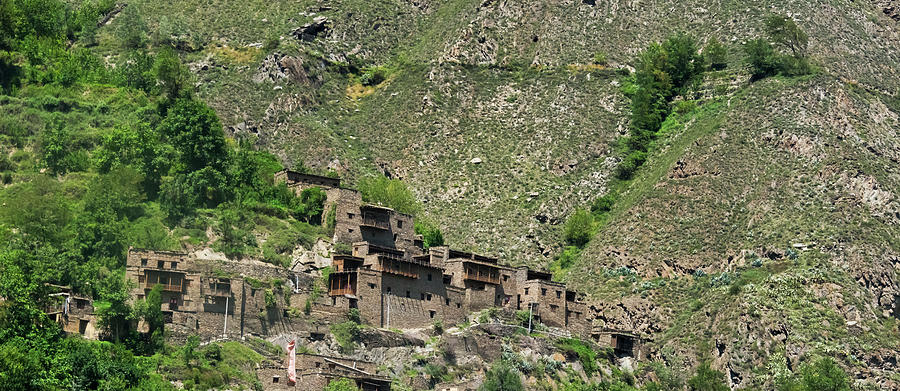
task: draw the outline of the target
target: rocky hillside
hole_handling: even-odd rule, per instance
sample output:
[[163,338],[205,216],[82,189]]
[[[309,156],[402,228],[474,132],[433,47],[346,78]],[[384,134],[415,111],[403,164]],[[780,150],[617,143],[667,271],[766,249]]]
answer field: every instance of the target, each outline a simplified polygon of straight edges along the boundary
[[[728,47],[728,68],[706,80],[707,93],[697,110],[673,118],[677,123],[629,185],[567,278],[592,294],[606,326],[636,330],[653,339],[654,359],[689,367],[706,358],[728,373],[732,386],[769,388],[776,372],[822,354],[837,357],[863,387],[896,388],[898,298],[900,179],[897,130],[900,126],[900,30],[896,5],[882,1],[576,1],[380,1],[218,2],[198,6],[195,2],[143,0],[128,5],[139,11],[153,39],[174,44],[194,72],[201,97],[214,108],[234,137],[250,137],[291,166],[301,161],[315,170],[336,170],[352,182],[365,175],[382,174],[405,180],[424,204],[426,217],[438,222],[450,244],[499,256],[512,264],[547,264],[561,250],[561,225],[572,212],[606,193],[618,159],[617,141],[628,132],[629,101],[622,88],[640,50],[676,31],[687,31],[702,43],[716,37]],[[789,16],[809,34],[814,75],[749,82],[741,45],[762,34],[764,16],[775,13]],[[115,56],[115,18],[95,51]]]

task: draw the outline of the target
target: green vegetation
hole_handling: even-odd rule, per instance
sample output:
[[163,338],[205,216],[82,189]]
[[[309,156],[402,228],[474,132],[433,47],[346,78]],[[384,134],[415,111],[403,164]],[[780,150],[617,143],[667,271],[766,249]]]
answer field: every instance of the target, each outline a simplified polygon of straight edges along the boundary
[[435,225],[427,220],[417,219],[415,222],[414,227],[415,233],[423,236],[423,245],[426,250],[433,246],[444,246],[444,238],[440,229]]
[[711,369],[709,362],[703,362],[697,369],[696,375],[689,379],[687,383],[690,390],[695,391],[726,391],[730,389],[725,382],[725,374],[721,372]]
[[478,391],[519,391],[524,390],[519,373],[512,368],[504,361],[499,361],[494,363],[485,375],[485,379]]
[[358,390],[357,386],[352,380],[345,378],[340,378],[329,381],[323,391],[354,391]]
[[[808,35],[791,19],[778,15],[772,15],[765,20],[765,30],[769,40],[758,38],[747,42],[744,49],[754,79],[759,79],[778,74],[791,76],[808,74],[812,71],[807,57]],[[777,52],[774,48],[779,48],[790,53],[784,54]]]
[[584,372],[589,376],[591,375],[599,369],[597,362],[597,356],[593,348],[583,341],[571,338],[564,338],[556,342],[556,347],[569,354],[577,355],[582,365]]
[[801,368],[800,373],[794,376],[781,379],[777,379],[778,390],[783,391],[850,391],[850,382],[846,373],[829,357],[824,357],[810,364],[806,364]]
[[403,181],[395,179],[391,179],[381,176],[363,178],[358,185],[363,201],[372,203],[391,208],[398,212],[412,215],[416,215],[420,211],[421,206],[416,199],[415,196]]

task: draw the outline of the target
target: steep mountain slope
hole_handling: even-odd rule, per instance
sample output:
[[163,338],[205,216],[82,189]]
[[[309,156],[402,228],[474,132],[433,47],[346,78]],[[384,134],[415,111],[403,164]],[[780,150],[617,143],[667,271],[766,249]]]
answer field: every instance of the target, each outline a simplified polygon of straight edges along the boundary
[[[237,132],[248,129],[259,135],[261,143],[290,161],[302,160],[313,167],[337,169],[352,178],[376,170],[408,180],[422,200],[428,202],[427,214],[445,228],[451,242],[520,262],[540,263],[556,252],[559,234],[558,225],[574,208],[603,193],[612,158],[610,142],[625,133],[627,102],[616,86],[622,77],[598,67],[586,67],[598,53],[605,55],[611,68],[627,66],[641,49],[677,30],[689,31],[702,41],[714,36],[730,45],[733,66],[740,66],[739,43],[761,34],[762,17],[774,12],[792,15],[812,37],[810,50],[825,72],[883,93],[895,94],[898,86],[897,24],[872,3],[844,1],[770,3],[717,1],[651,2],[556,1],[531,3],[500,1],[404,2],[309,1],[297,3],[196,5],[191,2],[137,2],[150,27],[180,26],[176,35],[200,42],[199,50],[186,55],[195,65],[204,97]],[[363,68],[384,65],[388,79],[372,89],[358,83]],[[298,41],[289,33],[323,16],[325,29],[307,41]],[[276,55],[257,61],[267,53],[254,45],[274,35],[282,36]],[[468,163],[478,157],[480,166]]]
[[[896,386],[898,286],[898,158],[900,95],[900,28],[890,5],[874,1],[562,1],[303,1],[296,3],[227,2],[213,5],[145,0],[135,3],[153,31],[181,14],[180,41],[200,43],[183,54],[197,74],[199,91],[237,136],[249,136],[290,163],[301,161],[317,170],[336,169],[352,182],[364,175],[382,173],[406,180],[425,204],[425,216],[438,222],[451,244],[500,256],[511,263],[544,264],[560,249],[560,224],[575,209],[604,194],[617,161],[616,140],[627,133],[629,106],[620,87],[639,50],[677,30],[688,31],[703,43],[714,36],[729,47],[729,69],[707,82],[709,93],[695,112],[671,118],[676,121],[618,202],[567,278],[592,294],[605,326],[637,330],[652,338],[653,358],[689,366],[706,357],[728,372],[733,386],[769,388],[776,372],[817,355],[836,355],[864,383],[887,389]],[[775,78],[749,83],[739,45],[762,34],[763,18],[772,13],[788,15],[808,32],[816,75],[799,78]],[[297,29],[315,33],[300,41],[291,34]],[[596,57],[606,57],[608,64],[591,64]],[[277,45],[269,45],[272,34],[282,36]]]
[[[603,321],[608,327],[636,329],[657,337],[660,358],[711,357],[731,372],[734,384],[762,386],[749,376],[762,366],[795,364],[815,354],[834,353],[848,357],[859,377],[891,378],[897,349],[896,320],[898,313],[898,221],[897,111],[886,106],[880,97],[824,75],[800,80],[764,80],[729,98],[710,104],[688,119],[651,161],[649,167],[622,198],[622,204],[597,235],[570,276],[584,288],[598,293]],[[687,329],[691,323],[707,325],[705,331]],[[624,282],[615,274],[626,269]]]

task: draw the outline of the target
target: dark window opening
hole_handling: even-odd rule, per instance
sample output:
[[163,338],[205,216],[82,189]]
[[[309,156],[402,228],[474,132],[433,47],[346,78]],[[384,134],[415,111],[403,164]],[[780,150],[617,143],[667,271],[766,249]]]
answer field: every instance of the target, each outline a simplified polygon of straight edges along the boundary
[[272,383],[279,383],[280,379],[280,377],[278,376],[273,376]]
[[403,226],[403,221],[399,220],[397,222],[397,226],[398,228],[402,228]]
[[541,288],[541,294],[542,296],[546,296],[546,292],[547,292],[546,288]]
[[386,293],[389,294],[391,293],[391,287],[386,287]]
[[176,269],[177,267],[177,262],[173,262],[175,261],[171,262],[171,269]]
[[144,267],[147,265],[148,259],[146,258],[142,258],[141,261],[141,266]]
[[158,261],[157,264],[157,268],[161,268],[160,269],[164,268],[164,261]]
[[432,310],[429,310],[429,312],[430,318],[434,318],[436,314],[436,311]]
[[527,295],[529,294],[529,288],[525,288],[524,290],[524,294]]
[[457,308],[461,308],[461,304],[459,303],[456,304]]
[[445,305],[449,306],[450,304],[450,300],[451,299],[447,298],[445,300]]
[[406,297],[409,298],[411,297],[410,292],[408,289],[406,292]]
[[372,283],[368,283],[368,285],[370,289],[374,289],[376,286],[376,284]]
[[557,298],[561,298],[561,291],[556,291],[556,294]]
[[429,274],[427,274],[427,281],[432,281],[432,276],[429,272]]
[[433,300],[432,299],[432,295],[431,294],[427,294],[426,296],[426,300],[429,301]]

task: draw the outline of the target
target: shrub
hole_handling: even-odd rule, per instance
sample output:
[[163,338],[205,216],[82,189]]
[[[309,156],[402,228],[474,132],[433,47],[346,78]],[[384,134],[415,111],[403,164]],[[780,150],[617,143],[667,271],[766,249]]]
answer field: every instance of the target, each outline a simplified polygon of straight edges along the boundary
[[747,42],[744,46],[744,51],[748,62],[751,68],[751,74],[754,79],[759,79],[777,74],[778,68],[778,57],[770,44],[763,39],[755,39]]
[[333,324],[330,329],[335,339],[340,346],[340,350],[344,353],[351,353],[356,347],[356,342],[359,337],[359,324],[351,321],[341,323]]
[[587,210],[579,209],[566,221],[564,229],[564,237],[567,243],[579,247],[584,247],[591,239],[593,228],[593,217]]
[[608,63],[606,54],[602,52],[598,52],[594,54],[592,62],[597,65],[607,65],[607,62]]
[[423,236],[423,245],[426,250],[433,246],[444,246],[444,238],[440,229],[433,224],[425,221],[417,220],[414,224],[415,233]]
[[364,178],[359,184],[359,188],[363,201],[381,205],[394,209],[398,212],[407,214],[414,215],[419,211],[420,206],[414,195],[402,181],[381,176],[377,177]]
[[580,340],[571,338],[564,338],[557,342],[556,346],[567,353],[577,355],[581,363],[586,374],[590,376],[599,369],[597,362],[596,352],[586,343]]
[[361,324],[361,317],[359,309],[355,308],[351,308],[348,312],[347,317],[349,321],[357,324]]
[[721,70],[727,68],[727,51],[724,45],[719,42],[717,38],[713,37],[709,41],[703,51],[703,53],[706,62],[711,70]]
[[435,335],[439,335],[443,334],[444,330],[444,327],[442,321],[438,319],[433,322],[433,328]]
[[631,179],[637,170],[647,159],[647,152],[640,150],[634,150],[629,153],[617,168],[617,176],[621,179]]
[[332,379],[325,387],[322,391],[358,391],[356,384],[351,380],[346,378]]
[[592,214],[596,215],[600,215],[611,211],[615,203],[616,197],[614,193],[609,193],[597,199],[591,204],[591,210]]
[[687,381],[690,391],[727,391],[731,389],[726,384],[724,379],[725,375],[724,373],[711,369],[709,362],[704,362],[699,366],[695,375]]
[[503,361],[499,361],[492,365],[485,375],[485,381],[479,389],[479,391],[520,391],[524,390],[519,374],[507,363]]

